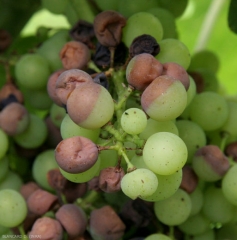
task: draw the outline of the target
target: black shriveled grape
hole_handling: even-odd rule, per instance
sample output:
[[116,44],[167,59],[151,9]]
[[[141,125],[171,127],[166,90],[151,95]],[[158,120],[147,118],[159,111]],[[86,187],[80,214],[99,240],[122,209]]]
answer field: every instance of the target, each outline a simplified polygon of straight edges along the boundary
[[94,37],[95,39],[94,27],[93,29],[93,24],[92,24],[88,22],[83,20],[79,20],[70,31],[69,33],[71,37],[73,40],[82,42],[87,45],[90,49],[92,49],[94,45],[93,42]]
[[135,38],[130,46],[129,51],[130,58],[131,57],[133,57],[139,54],[144,53],[148,53],[154,56],[156,56],[160,51],[160,47],[155,38],[150,35],[146,34],[144,34]]
[[100,72],[102,73],[97,74],[93,79],[94,82],[98,84],[99,84],[107,89],[109,89],[109,83],[105,74],[106,73]]
[[14,94],[10,94],[7,98],[2,99],[0,102],[0,110],[1,110],[9,104],[14,102],[18,103],[18,101],[15,95]]
[[[97,67],[104,69],[104,68],[108,68],[110,65],[110,51],[108,47],[104,46],[97,42],[96,49],[94,56],[92,58]],[[127,54],[128,51],[125,45],[122,42],[116,47],[115,51],[114,60],[114,66],[119,66],[124,65]]]
[[7,49],[10,45],[12,41],[12,38],[9,32],[3,29],[0,29],[0,52],[2,52]]

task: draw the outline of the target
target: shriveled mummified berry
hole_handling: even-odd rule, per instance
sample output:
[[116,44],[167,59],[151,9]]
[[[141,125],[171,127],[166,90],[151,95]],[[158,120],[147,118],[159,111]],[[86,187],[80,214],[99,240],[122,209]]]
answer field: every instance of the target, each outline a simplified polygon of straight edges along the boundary
[[129,62],[127,66],[126,73],[126,77],[129,84],[134,87],[138,90],[143,91],[153,80],[161,75],[163,70],[163,66],[155,57],[148,53],[143,53],[133,57]]
[[212,182],[219,180],[223,177],[230,167],[230,164],[227,157],[225,156],[218,146],[214,145],[206,145],[206,146],[199,148],[196,152],[193,158],[192,164],[195,172],[199,178],[205,181]]
[[73,239],[81,235],[83,235],[86,229],[87,225],[87,218],[85,213],[82,208],[79,207],[74,204],[65,204],[59,208],[55,215],[56,218],[61,224],[66,231],[69,237]]
[[121,184],[120,186],[121,180],[125,174],[124,170],[121,168],[113,167],[109,167],[100,171],[99,180],[99,188],[105,192],[110,192],[108,193],[115,192],[121,190]]
[[184,190],[188,193],[192,193],[196,188],[198,183],[198,178],[192,167],[188,165],[185,165],[182,170],[183,171],[182,180],[180,187],[180,188]]
[[[93,58],[93,62],[95,63],[97,67],[102,68],[102,69],[110,67],[110,63],[111,53],[108,47],[104,46],[97,42],[96,49],[94,56],[91,58]],[[122,42],[116,47],[114,55],[114,66],[120,66],[124,64],[127,54],[128,50],[126,46]]]
[[90,49],[95,47],[92,41],[95,36],[93,24],[92,24],[88,22],[83,20],[79,20],[73,27],[70,31],[69,33],[71,37],[73,40],[82,42],[87,45]]
[[13,136],[21,133],[25,131],[28,126],[30,121],[30,117],[28,112],[26,108],[21,104],[17,102],[13,102],[9,104],[0,112],[0,128],[6,132],[9,136]]
[[68,138],[61,141],[57,146],[55,150],[55,158],[59,166],[65,171],[69,173],[79,173],[83,172],[87,170],[93,166],[97,160],[98,156],[98,151],[97,147],[91,140],[84,137],[79,136],[75,136],[75,137]]
[[105,74],[106,73],[100,72],[102,73],[97,74],[93,79],[94,82],[98,84],[99,84],[104,87],[108,90],[109,88],[109,83]]
[[107,205],[103,207],[92,211],[90,217],[89,231],[93,238],[98,239],[107,239],[116,240],[121,238],[124,234],[125,229],[126,227],[118,215],[112,207],[108,205]]
[[204,88],[205,88],[205,84],[203,76],[199,73],[194,71],[195,72],[191,71],[193,72],[189,72],[190,75],[193,79],[196,85],[196,92],[199,93],[203,92]]
[[95,34],[99,42],[103,45],[109,47],[115,47],[120,43],[122,34],[122,28],[125,26],[126,22],[126,18],[124,17],[119,13],[115,11],[111,10],[107,10],[100,13],[95,17],[94,22],[94,28]]
[[47,191],[41,189],[37,189],[28,197],[27,202],[28,209],[33,213],[37,214],[38,215],[42,215],[49,211],[54,205],[58,200],[57,196]]
[[48,239],[57,240],[62,240],[63,238],[63,229],[61,225],[57,220],[47,217],[41,217],[36,220],[31,230],[28,235],[30,236],[30,239],[39,239],[39,235],[40,237],[40,239],[45,240],[50,240]]
[[233,142],[229,144],[228,144],[225,149],[225,152],[228,157],[232,157],[234,161],[237,161],[237,142]]
[[89,49],[84,43],[75,41],[70,41],[64,45],[60,52],[60,58],[65,69],[85,69],[90,59],[90,51]]
[[56,88],[55,92],[58,98],[61,102],[62,104],[66,105],[67,103],[68,98],[73,90],[79,85],[86,82],[93,82],[93,80],[90,75],[83,71],[78,69],[69,69],[71,70],[67,70],[60,74],[61,75],[57,78],[56,85],[55,83]]
[[129,48],[129,55],[131,58],[139,54],[144,53],[148,53],[154,56],[156,56],[160,51],[160,47],[155,38],[150,35],[146,34],[144,34],[135,38],[131,44]]

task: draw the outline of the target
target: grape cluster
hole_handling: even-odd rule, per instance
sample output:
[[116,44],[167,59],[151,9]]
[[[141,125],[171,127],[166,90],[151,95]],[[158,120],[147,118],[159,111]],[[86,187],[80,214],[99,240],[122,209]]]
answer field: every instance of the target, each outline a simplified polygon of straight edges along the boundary
[[12,54],[22,50],[5,43],[0,45],[6,59],[0,62],[5,68],[6,81],[0,91],[0,235],[24,234],[26,238],[83,240],[133,240],[138,239],[153,240],[206,240],[235,239],[237,218],[237,147],[237,102],[221,93],[216,75],[219,65],[216,55],[212,52],[204,50],[191,57],[186,45],[178,39],[175,20],[186,8],[188,0],[175,1],[153,0],[147,2],[143,0],[94,0],[92,5],[87,0],[69,2],[65,0],[41,0],[42,6],[55,14],[64,14],[71,24],[71,29],[50,30],[43,28],[38,30],[43,34],[42,42],[16,56]]

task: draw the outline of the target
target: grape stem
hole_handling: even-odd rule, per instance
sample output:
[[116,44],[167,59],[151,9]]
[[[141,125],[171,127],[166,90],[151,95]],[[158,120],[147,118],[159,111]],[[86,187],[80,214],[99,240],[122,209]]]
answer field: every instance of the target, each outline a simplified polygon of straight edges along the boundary
[[88,192],[88,195],[83,198],[79,198],[76,200],[76,204],[86,211],[87,210],[91,211],[95,209],[92,204],[97,201],[98,201],[99,197],[100,197],[99,193],[94,190]]
[[24,229],[23,224],[22,224],[18,226],[18,229],[22,237],[23,238],[27,240],[29,240],[28,236],[26,234]]

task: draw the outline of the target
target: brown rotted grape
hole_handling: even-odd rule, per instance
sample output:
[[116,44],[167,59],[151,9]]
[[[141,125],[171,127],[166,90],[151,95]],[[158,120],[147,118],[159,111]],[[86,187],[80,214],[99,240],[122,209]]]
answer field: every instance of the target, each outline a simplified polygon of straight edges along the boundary
[[119,13],[115,11],[111,10],[107,10],[100,13],[94,18],[94,29],[96,37],[101,44],[108,47],[115,47],[121,42],[122,32],[122,28],[125,26],[126,22],[126,18],[124,17]]
[[69,237],[73,239],[81,235],[83,235],[86,230],[87,224],[87,218],[85,213],[82,208],[79,207],[74,204],[64,204],[64,205],[60,207],[57,211],[55,215],[56,218],[61,224],[66,231]]
[[126,227],[118,215],[112,207],[108,205],[105,206],[100,208],[92,211],[90,216],[89,231],[93,238],[98,239],[104,239],[117,240],[123,237],[124,233]]
[[125,174],[124,170],[122,168],[114,167],[109,167],[100,171],[99,180],[99,186],[102,191],[110,193],[112,192],[116,192],[120,190],[121,190],[121,184],[120,186],[121,180]]
[[183,171],[182,180],[180,187],[180,188],[184,190],[188,193],[192,193],[196,188],[198,184],[198,178],[192,167],[188,165],[185,165],[182,170]]
[[84,137],[79,136],[75,136],[75,137],[68,138],[61,141],[57,146],[55,150],[55,158],[60,168],[69,173],[79,173],[83,172],[87,170],[93,166],[97,160],[98,156],[98,151],[97,147],[91,140]]

